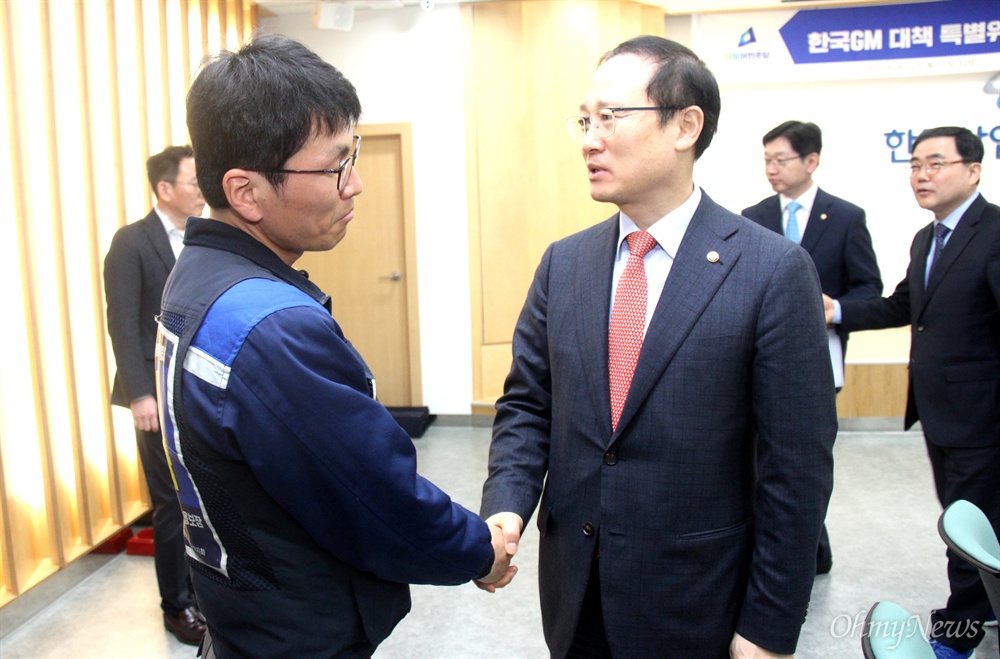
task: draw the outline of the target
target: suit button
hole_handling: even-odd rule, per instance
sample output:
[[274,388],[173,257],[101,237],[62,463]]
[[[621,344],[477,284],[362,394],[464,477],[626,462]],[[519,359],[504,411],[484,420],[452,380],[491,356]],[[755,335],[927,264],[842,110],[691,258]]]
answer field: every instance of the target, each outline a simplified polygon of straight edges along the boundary
[[582,529],[584,534],[589,537],[594,535],[595,530],[593,524],[589,522],[583,523]]
[[618,461],[618,456],[614,450],[609,450],[604,456],[604,461],[606,465],[610,466],[614,466]]

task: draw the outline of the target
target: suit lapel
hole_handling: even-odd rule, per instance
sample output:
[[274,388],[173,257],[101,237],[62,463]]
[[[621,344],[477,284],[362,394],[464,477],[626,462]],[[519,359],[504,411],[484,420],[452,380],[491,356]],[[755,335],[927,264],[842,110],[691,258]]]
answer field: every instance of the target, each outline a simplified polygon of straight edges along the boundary
[[610,301],[614,259],[617,245],[619,218],[617,214],[600,226],[594,240],[589,241],[586,251],[582,252],[574,266],[576,270],[574,296],[577,301],[576,330],[588,386],[594,408],[600,411],[610,430],[610,391],[608,369],[608,326],[610,315]]
[[831,206],[831,201],[828,195],[820,189],[817,192],[800,245],[811,254],[820,241],[820,237],[827,227],[827,223],[826,219]]
[[157,255],[163,263],[168,272],[171,270],[176,260],[169,242],[169,238],[155,210],[153,210],[141,222],[142,225]]
[[929,252],[933,234],[932,224],[924,227],[915,235],[911,256],[911,261],[909,271],[909,277],[911,313],[911,318],[916,318],[916,314],[920,311],[926,298],[925,293],[925,274],[926,262]]
[[[921,313],[943,278],[947,275],[948,270],[956,263],[961,253],[977,233],[977,226],[985,206],[985,202],[980,195],[966,211],[946,244],[929,276],[924,294],[917,310],[917,318]],[[924,267],[921,271],[921,276],[926,268],[926,260],[933,237],[926,241],[922,262]],[[933,236],[933,222],[929,234]]]
[[[615,437],[623,430],[655,386],[690,332],[740,257],[740,250],[735,244],[726,242],[738,229],[738,223],[719,212],[720,208],[706,194],[694,215],[679,248],[644,340],[639,359]],[[718,255],[718,260],[713,262],[708,256],[712,251]]]
[[782,210],[780,204],[780,200],[778,195],[774,195],[765,201],[766,207],[766,211],[764,215],[764,219],[763,226],[783,236],[782,217]]

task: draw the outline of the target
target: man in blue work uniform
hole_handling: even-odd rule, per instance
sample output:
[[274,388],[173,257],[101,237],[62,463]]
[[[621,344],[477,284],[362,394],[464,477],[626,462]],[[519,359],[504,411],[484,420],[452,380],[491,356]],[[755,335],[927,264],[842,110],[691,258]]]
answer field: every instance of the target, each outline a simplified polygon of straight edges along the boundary
[[330,299],[292,265],[306,251],[331,250],[345,236],[362,183],[356,167],[361,140],[353,131],[362,110],[353,86],[333,67],[300,44],[279,35],[261,35],[235,53],[224,52],[206,65],[193,83],[187,99],[188,126],[211,219],[192,218],[187,225],[184,250],[165,288],[157,346],[158,398],[165,443],[185,521],[185,534],[197,598],[209,628],[202,645],[202,657],[369,657],[411,607],[407,583],[457,584],[476,579],[492,588],[504,586],[513,575],[500,533],[417,474],[415,451],[408,435],[375,399],[373,376],[330,314]]

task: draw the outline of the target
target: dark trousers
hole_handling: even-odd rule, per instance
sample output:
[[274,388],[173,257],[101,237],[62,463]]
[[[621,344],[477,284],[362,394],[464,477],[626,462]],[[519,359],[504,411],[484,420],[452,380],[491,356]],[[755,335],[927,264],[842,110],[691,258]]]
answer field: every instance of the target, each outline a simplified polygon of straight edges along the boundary
[[596,555],[592,562],[592,566],[577,628],[571,646],[567,655],[567,659],[613,659],[606,635],[602,609],[600,589],[599,559]]
[[832,552],[825,522],[821,529],[818,543],[817,554],[817,567],[825,571],[828,566],[832,564]]
[[195,603],[189,570],[185,557],[185,546],[183,532],[183,519],[159,432],[147,432],[136,429],[138,452],[152,502],[152,525],[155,551],[154,560],[161,601],[161,607],[166,614],[174,615]]
[[[939,502],[945,507],[957,500],[964,499],[978,506],[986,515],[996,533],[1000,534],[1000,487],[997,483],[997,476],[1000,472],[1000,446],[984,447],[942,447],[927,438],[926,442]],[[988,598],[978,570],[948,549],[947,553],[950,593],[946,607],[932,612],[931,636],[956,650],[963,651],[977,647],[984,635],[982,623],[986,618],[990,609]]]
[[[829,536],[825,522],[821,528],[818,542],[817,553],[817,572],[828,572],[832,563],[832,551]],[[836,388],[835,392],[838,396],[842,388]],[[846,353],[846,344],[842,344],[842,347]]]

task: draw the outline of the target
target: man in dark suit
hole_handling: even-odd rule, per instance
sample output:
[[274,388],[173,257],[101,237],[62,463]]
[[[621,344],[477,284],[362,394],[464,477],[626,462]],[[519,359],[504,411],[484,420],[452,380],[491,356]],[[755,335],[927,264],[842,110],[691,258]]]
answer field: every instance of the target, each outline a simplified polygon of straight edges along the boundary
[[166,628],[184,643],[197,645],[206,628],[196,607],[185,556],[181,513],[164,453],[157,414],[154,374],[154,351],[157,327],[156,320],[165,283],[183,244],[183,233],[188,217],[200,215],[205,203],[198,185],[192,149],[188,146],[172,146],[147,159],[147,174],[158,203],[144,219],[121,228],[116,232],[105,260],[104,277],[107,302],[108,327],[117,367],[111,398],[113,404],[131,408],[140,458],[150,495],[155,552],[155,566]]
[[[833,298],[848,299],[876,299],[882,294],[882,283],[863,208],[829,194],[815,185],[812,175],[819,165],[822,146],[822,132],[816,124],[792,120],[782,123],[763,136],[765,172],[773,190],[778,193],[742,211],[742,215],[767,228],[798,242],[810,255],[818,273],[823,293]],[[848,332],[830,329],[831,353],[837,388],[842,387]],[[818,544],[816,573],[821,574],[829,572],[832,566],[832,554],[825,524]]]
[[603,57],[570,130],[582,146],[593,199],[616,204],[621,212],[606,221],[551,245],[542,258],[513,336],[513,364],[497,409],[481,514],[504,528],[510,554],[539,501],[539,581],[544,631],[552,656],[683,657],[772,656],[794,653],[814,578],[816,545],[832,486],[832,447],[836,431],[835,396],[822,311],[818,302],[819,282],[805,250],[715,204],[693,181],[693,166],[716,132],[721,102],[715,78],[693,52],[673,41],[647,36],[625,42]]
[[[984,153],[982,139],[963,127],[940,127],[923,131],[913,142],[910,183],[919,206],[933,212],[935,220],[917,233],[910,248],[911,259],[906,275],[890,297],[867,301],[825,299],[828,320],[850,331],[911,325],[909,376],[905,428],[921,421],[939,500],[944,507],[959,499],[966,499],[982,509],[1000,534],[1000,487],[996,484],[1000,468],[1000,208],[987,202],[978,191]],[[983,638],[982,624],[989,612],[988,599],[976,569],[949,550],[948,573],[951,592],[946,607],[932,613],[931,637],[938,657],[968,657]]]

